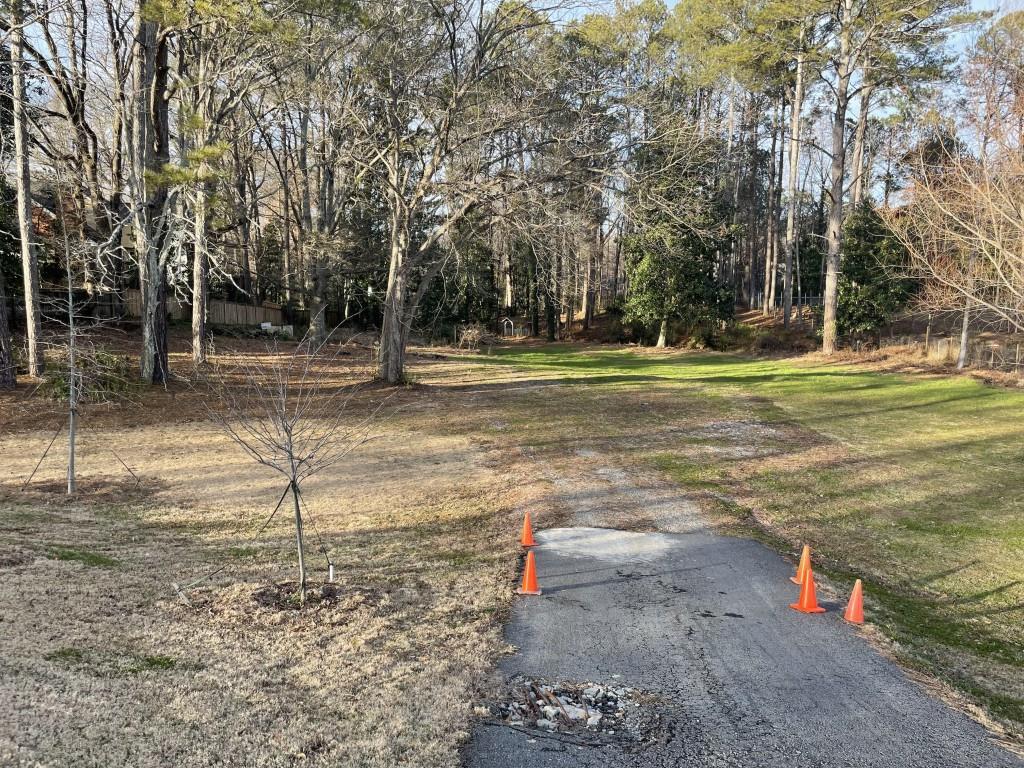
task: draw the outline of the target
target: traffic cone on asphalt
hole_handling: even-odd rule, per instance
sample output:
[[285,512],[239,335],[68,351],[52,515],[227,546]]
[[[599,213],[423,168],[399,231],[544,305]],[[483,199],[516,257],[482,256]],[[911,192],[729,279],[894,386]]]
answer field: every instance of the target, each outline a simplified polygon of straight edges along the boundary
[[844,613],[844,619],[848,622],[856,624],[864,624],[863,603],[863,591],[861,579],[857,579],[855,583],[846,609]]
[[536,573],[535,555],[533,551],[529,551],[527,555],[523,577],[522,586],[516,590],[517,594],[524,595],[540,595],[541,591],[538,585]]
[[796,584],[801,585],[803,580],[803,576],[810,563],[810,547],[804,544],[795,577],[791,577],[791,581]]
[[813,572],[809,562],[804,573],[798,602],[790,605],[792,609],[805,613],[822,613],[826,610],[819,606],[816,599],[816,595]]
[[525,514],[523,524],[520,542],[521,546],[525,548],[534,547],[536,543],[533,536],[531,520],[528,510]]

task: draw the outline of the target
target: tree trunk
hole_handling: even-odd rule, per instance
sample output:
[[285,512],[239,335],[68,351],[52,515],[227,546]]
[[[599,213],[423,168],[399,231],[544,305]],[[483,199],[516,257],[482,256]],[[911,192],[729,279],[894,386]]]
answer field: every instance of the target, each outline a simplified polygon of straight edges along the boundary
[[402,325],[404,321],[402,309],[402,297],[401,278],[389,289],[386,295],[384,304],[383,323],[380,345],[378,377],[390,384],[397,384],[403,382],[404,372],[404,355]]
[[[292,204],[290,186],[287,176],[287,154],[285,154],[283,160],[285,171],[282,175],[282,210],[283,222],[282,227],[283,277],[283,292],[285,304],[292,304],[292,274],[293,266],[291,228],[291,210]],[[282,117],[280,131],[285,148],[287,151],[287,124],[284,117]]]
[[601,248],[601,223],[595,220],[586,252],[586,260],[583,293],[584,306],[583,311],[583,328],[588,331],[591,326],[595,312],[596,282],[597,265],[600,260]]
[[499,264],[502,282],[502,311],[509,315],[513,314],[514,308],[514,297],[512,277],[512,261],[511,256],[508,251],[508,246],[503,237],[503,242],[501,248],[501,255]]
[[582,325],[582,330],[589,330],[593,312],[592,305],[593,296],[592,291],[593,265],[591,249],[588,247],[586,251],[583,278],[581,301]]
[[327,269],[323,262],[323,254],[319,252],[311,255],[310,259],[313,272],[311,310],[311,322],[314,341],[319,345],[324,343],[327,339],[326,309]]
[[310,283],[310,255],[307,250],[310,236],[313,232],[312,187],[312,176],[309,166],[310,130],[310,111],[307,105],[299,105],[299,122],[298,169],[300,185],[300,196],[299,200],[301,220],[297,235],[299,256],[301,260],[298,270],[303,307],[310,310],[310,297],[309,293]]
[[667,345],[668,320],[664,319],[660,322],[658,339],[656,345],[657,348],[665,348]]
[[[874,87],[869,81],[862,86],[857,127],[855,134],[853,154],[851,161],[854,175],[851,196],[851,205],[854,209],[862,202],[866,178],[865,167],[865,149],[867,125],[871,98]],[[868,70],[865,65],[864,77],[868,78]]]
[[782,127],[782,98],[780,97],[779,111],[773,125],[770,144],[768,178],[768,192],[766,204],[767,231],[765,240],[764,277],[761,313],[768,316],[774,309],[774,267],[777,258],[775,250],[776,241],[775,234],[775,224],[777,217],[775,209],[776,196],[774,191],[777,183],[775,159],[779,140],[779,133]]
[[753,167],[754,160],[757,156],[760,142],[760,131],[762,104],[751,93],[751,122],[746,153],[752,164],[746,176],[744,205],[747,212],[747,220],[745,237],[746,255],[744,262],[744,283],[748,308],[755,309],[756,303],[757,269],[756,260],[758,242],[757,223],[758,216],[755,187],[756,173]]
[[72,496],[76,491],[76,474],[75,461],[78,417],[77,412],[78,386],[73,368],[70,377],[70,392],[68,434],[69,438],[68,445],[67,490],[67,494]]
[[530,305],[531,337],[539,337],[540,333],[539,320],[540,322],[540,312],[539,303],[540,297],[538,267],[538,262],[535,251],[531,247],[530,262]]
[[[192,307],[192,354],[194,366],[200,366],[207,361],[207,324],[209,269],[209,249],[207,203],[207,188],[205,182],[200,181],[196,188],[194,219],[194,228],[195,250],[193,268]],[[202,177],[205,169],[201,166],[199,172]]]
[[8,306],[4,281],[2,273],[0,273],[0,390],[13,389],[16,385],[16,371],[13,354],[13,346],[10,332],[8,314]]
[[136,252],[138,258],[142,309],[142,330],[141,377],[146,383],[159,384],[166,382],[168,372],[166,297],[166,255],[164,251],[167,224],[164,219],[169,204],[167,188],[149,180],[148,174],[160,172],[169,161],[169,132],[167,78],[167,38],[157,39],[157,23],[146,20],[143,3],[139,2],[135,11],[135,39],[133,53],[134,113],[132,123],[132,163],[130,188],[133,199]]
[[[741,160],[731,162],[733,176],[731,188],[731,205],[732,211],[731,238],[728,273],[734,289],[734,301],[743,301],[743,281],[738,277],[741,245],[739,233],[740,225],[740,197],[742,176],[741,171]],[[745,106],[741,120],[736,145],[740,147],[744,146],[744,138],[747,125],[748,110],[752,107]],[[730,120],[729,143],[727,154],[731,159],[733,148],[731,127],[734,121],[732,101],[730,101]]]
[[21,0],[15,0],[11,7],[10,55],[11,61],[13,130],[15,141],[15,165],[19,234],[22,262],[28,357],[28,371],[30,376],[37,377],[43,373],[45,365],[41,344],[41,312],[38,265],[33,228],[29,152],[28,120],[26,114],[26,88],[24,70],[23,31],[22,27],[24,20]]
[[407,257],[408,237],[399,208],[400,203],[396,201],[395,205],[398,210],[391,214],[391,242],[388,281],[383,304],[383,321],[379,348],[378,377],[389,384],[398,384],[404,380],[404,367],[406,331],[405,324],[407,320],[405,313],[407,287],[405,266]]
[[849,99],[849,86],[852,73],[850,16],[852,0],[843,0],[840,39],[840,56],[837,68],[836,103],[832,127],[832,151],[830,193],[831,203],[828,220],[828,246],[826,260],[822,350],[825,355],[831,355],[835,352],[837,336],[838,283],[840,267],[843,217],[843,195],[845,168],[845,133],[846,115]]
[[971,307],[971,301],[969,297],[965,302],[962,315],[962,319],[960,339],[960,347],[956,366],[958,370],[962,370],[967,365],[968,359],[969,330]]
[[547,329],[547,341],[552,342],[557,340],[560,321],[560,307],[558,303],[558,258],[555,254],[549,275],[550,283],[548,289],[544,292]]
[[549,292],[545,292],[544,296],[546,323],[546,337],[549,342],[556,342],[556,311],[554,302]]
[[[785,263],[783,279],[784,283],[784,327],[789,328],[792,310],[794,282],[793,271],[797,238],[796,230],[797,198],[797,178],[799,170],[800,126],[804,86],[803,81],[804,55],[801,51],[797,56],[796,76],[791,107],[790,123],[789,156],[788,201]],[[801,33],[801,47],[803,43],[803,33]]]
[[[67,494],[72,495],[76,490],[76,478],[75,463],[78,415],[77,411],[80,395],[80,377],[77,365],[77,332],[75,324],[76,308],[74,303],[73,280],[70,262],[70,249],[66,249],[67,268],[66,277],[67,301],[67,323],[69,358],[68,380],[69,386],[68,408],[69,412],[68,435]],[[64,236],[67,245],[67,234],[65,229]],[[64,224],[62,219],[62,229]]]
[[562,317],[565,308],[564,291],[566,284],[563,274],[563,267],[562,258],[556,253],[554,260],[553,284],[552,288],[556,311],[555,321],[556,335],[559,340],[564,339],[563,332]]
[[292,481],[291,486],[293,498],[296,530],[296,539],[298,559],[299,577],[299,598],[300,604],[304,604],[306,599],[306,570],[304,557],[303,534],[303,522],[300,505],[298,488],[296,482]]
[[623,226],[620,222],[615,235],[615,252],[611,291],[611,300],[613,303],[618,299],[619,283],[620,263],[622,247],[623,231]]
[[166,382],[168,370],[166,300],[166,277],[156,246],[143,242],[140,275],[140,280],[142,311],[142,333],[141,376],[143,381],[153,384],[162,384]]
[[775,182],[772,194],[774,199],[772,208],[773,216],[771,223],[770,234],[772,241],[772,253],[770,293],[769,298],[769,310],[773,315],[778,307],[778,270],[782,245],[780,232],[781,228],[782,183],[784,171],[785,155],[785,97],[779,97],[779,140],[777,164],[774,178]]
[[794,262],[793,279],[795,286],[797,306],[797,316],[801,323],[803,322],[803,298],[801,270],[801,261],[799,245],[799,239],[797,239],[794,250],[793,258]]

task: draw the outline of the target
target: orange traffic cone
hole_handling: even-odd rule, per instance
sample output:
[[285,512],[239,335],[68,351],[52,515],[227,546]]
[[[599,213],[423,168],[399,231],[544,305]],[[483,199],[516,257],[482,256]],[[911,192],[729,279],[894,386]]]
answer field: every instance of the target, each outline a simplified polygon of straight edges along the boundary
[[803,576],[810,563],[810,547],[804,544],[795,577],[791,577],[791,581],[796,584],[801,585],[803,581]]
[[822,613],[826,610],[819,606],[816,599],[816,594],[812,568],[809,562],[804,575],[798,602],[790,605],[791,609],[806,613]]
[[520,542],[521,546],[525,548],[532,547],[536,545],[533,535],[530,515],[528,511],[525,513]]
[[844,615],[844,619],[851,623],[860,624],[864,624],[863,603],[863,591],[861,579],[857,579],[854,586],[846,609]]
[[538,585],[536,574],[535,555],[533,551],[529,551],[527,555],[524,573],[521,587],[516,590],[517,594],[524,595],[540,595],[541,591]]

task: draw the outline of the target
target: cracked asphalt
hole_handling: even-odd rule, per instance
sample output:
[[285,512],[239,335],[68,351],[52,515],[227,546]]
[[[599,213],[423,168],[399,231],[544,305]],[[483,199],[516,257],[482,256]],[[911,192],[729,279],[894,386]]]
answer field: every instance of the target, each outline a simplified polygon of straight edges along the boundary
[[535,768],[539,766],[710,767],[810,766],[855,768],[1024,768],[1024,762],[997,744],[983,727],[925,692],[841,619],[841,605],[824,603],[830,612],[812,617],[789,609],[796,596],[791,564],[762,544],[696,527],[689,532],[641,534],[595,528],[567,528],[538,532],[537,565],[543,596],[518,599],[506,636],[519,650],[502,663],[502,672],[556,680],[608,682],[645,689],[656,696],[659,725],[649,740],[592,746],[540,732],[524,732],[496,723],[478,722],[464,754],[466,768]]

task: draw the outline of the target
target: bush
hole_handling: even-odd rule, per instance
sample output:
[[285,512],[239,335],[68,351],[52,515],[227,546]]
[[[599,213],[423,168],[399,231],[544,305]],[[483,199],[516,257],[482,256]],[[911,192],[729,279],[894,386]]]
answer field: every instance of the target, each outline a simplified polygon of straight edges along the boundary
[[899,277],[905,272],[908,259],[906,250],[871,204],[867,202],[855,209],[844,224],[843,267],[839,277],[837,325],[840,333],[856,336],[875,333],[879,328],[891,322],[893,318],[908,302],[918,287],[914,281]]
[[[124,397],[138,390],[141,386],[135,358],[91,349],[86,353],[81,353],[76,362],[81,378],[80,402],[96,402]],[[38,390],[40,394],[58,402],[67,402],[69,398],[69,359],[65,354],[60,357],[50,356],[47,361],[47,367]]]
[[619,296],[604,308],[605,314],[612,318],[620,319],[626,314],[626,302],[624,298]]
[[719,351],[746,352],[755,354],[804,353],[814,350],[817,346],[814,340],[801,330],[794,329],[786,330],[779,328],[760,328],[742,323],[730,323],[723,329],[714,334],[708,346]]
[[481,324],[474,323],[462,326],[459,331],[459,342],[458,346],[461,348],[478,349],[481,344],[490,345],[500,342],[500,338],[491,333]]
[[[258,326],[252,326],[218,325],[208,324],[208,334],[230,338],[259,339],[273,339],[288,340],[296,338],[295,334],[289,336],[278,330],[267,331]],[[300,329],[293,326],[294,332]]]

